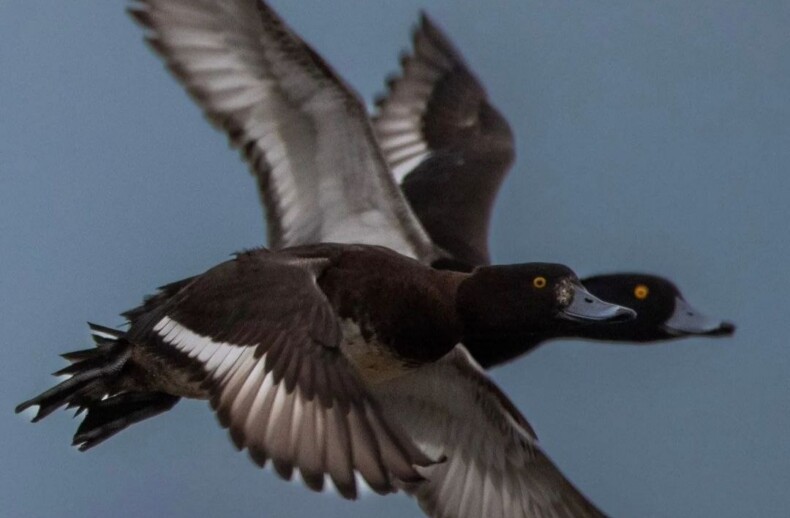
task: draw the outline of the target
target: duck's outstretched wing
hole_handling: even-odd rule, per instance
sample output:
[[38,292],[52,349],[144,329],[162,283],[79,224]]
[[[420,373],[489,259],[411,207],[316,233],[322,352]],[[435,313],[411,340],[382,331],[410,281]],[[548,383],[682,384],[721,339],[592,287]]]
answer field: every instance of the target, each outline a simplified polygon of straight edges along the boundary
[[362,475],[371,488],[380,493],[393,491],[395,481],[419,478],[414,466],[431,463],[396,426],[392,426],[382,415],[380,407],[363,386],[354,369],[338,349],[341,333],[334,311],[314,281],[329,261],[318,259],[284,258],[278,254],[256,251],[243,254],[196,277],[166,297],[151,298],[133,322],[126,338],[153,355],[165,356],[184,374],[169,383],[184,383],[192,391],[197,386],[208,397],[223,426],[229,428],[232,439],[239,449],[247,448],[253,460],[262,466],[270,459],[277,472],[288,480],[296,468],[309,488],[321,490],[328,474],[343,497],[356,498],[355,471]]
[[436,249],[406,203],[379,150],[363,104],[333,70],[261,0],[133,0],[129,11],[146,30],[146,39],[216,127],[227,133],[233,146],[240,148],[257,180],[267,215],[270,246],[274,248],[322,242],[362,243],[383,245],[424,261],[433,260]]
[[405,486],[429,516],[437,518],[475,518],[598,517],[605,516],[571,484],[539,447],[534,433],[524,418],[502,392],[486,376],[462,346],[458,346],[438,363],[421,367],[408,375],[385,383],[375,388],[374,393],[388,413],[392,413],[426,454],[446,457],[445,462],[417,470],[425,477],[425,481]]
[[413,35],[413,53],[403,57],[401,74],[389,80],[387,93],[377,101],[378,110],[373,119],[374,128],[383,152],[411,206],[433,241],[456,259],[472,266],[489,263],[488,228],[491,212],[498,190],[514,159],[514,139],[507,121],[489,102],[483,87],[450,41],[428,17],[424,15]]

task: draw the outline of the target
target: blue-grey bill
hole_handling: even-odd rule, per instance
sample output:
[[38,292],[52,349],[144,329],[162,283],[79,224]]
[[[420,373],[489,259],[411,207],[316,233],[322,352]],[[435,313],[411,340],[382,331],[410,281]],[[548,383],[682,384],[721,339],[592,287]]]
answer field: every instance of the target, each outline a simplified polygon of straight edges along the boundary
[[712,318],[696,310],[682,298],[677,297],[674,311],[670,317],[663,325],[665,331],[670,334],[678,336],[683,335],[702,335],[711,336],[730,335],[734,333],[735,329],[735,325],[730,322]]
[[630,321],[636,318],[636,312],[632,309],[604,301],[593,295],[580,284],[574,284],[574,295],[571,304],[562,310],[562,315],[568,319],[581,322],[610,322],[612,323]]

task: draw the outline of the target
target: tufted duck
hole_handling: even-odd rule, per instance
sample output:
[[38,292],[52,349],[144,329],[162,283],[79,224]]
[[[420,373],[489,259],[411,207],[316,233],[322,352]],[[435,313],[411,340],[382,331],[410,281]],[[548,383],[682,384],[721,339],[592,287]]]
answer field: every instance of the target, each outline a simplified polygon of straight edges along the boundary
[[483,339],[492,347],[538,332],[575,327],[585,321],[612,322],[633,317],[632,310],[600,301],[586,291],[566,266],[542,263],[480,267],[470,274],[435,269],[383,247],[321,243],[271,252],[263,249],[246,252],[201,274],[166,286],[139,307],[126,313],[131,328],[125,333],[93,325],[98,348],[63,355],[73,364],[57,373],[73,377],[16,407],[18,412],[37,404],[36,422],[63,405],[88,411],[73,440],[82,450],[89,449],[133,423],[171,408],[181,397],[208,399],[238,448],[245,448],[261,467],[269,460],[280,475],[289,480],[296,468],[309,488],[321,490],[327,474],[344,497],[356,497],[355,471],[376,491],[384,494],[400,486],[414,493],[431,516],[535,517],[534,512],[565,510],[573,516],[603,516],[561,474],[542,452],[527,421],[470,357],[461,343]]

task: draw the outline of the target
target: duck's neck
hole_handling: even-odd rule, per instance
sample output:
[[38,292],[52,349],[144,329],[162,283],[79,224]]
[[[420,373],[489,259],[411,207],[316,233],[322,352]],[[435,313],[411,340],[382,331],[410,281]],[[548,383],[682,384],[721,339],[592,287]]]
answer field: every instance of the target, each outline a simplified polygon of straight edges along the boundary
[[437,272],[442,281],[436,284],[443,290],[441,299],[452,302],[452,313],[455,321],[453,326],[457,331],[457,342],[463,343],[476,360],[485,366],[504,362],[519,355],[515,350],[522,348],[523,336],[512,337],[501,334],[500,330],[486,329],[477,329],[474,323],[466,321],[462,315],[464,311],[463,305],[469,303],[468,299],[459,301],[459,287],[473,274],[446,270]]
[[489,368],[509,362],[536,349],[545,340],[539,336],[522,336],[507,338],[498,337],[495,339],[487,340],[471,337],[463,340],[464,345],[470,353],[481,366],[485,368]]
[[450,326],[454,331],[456,343],[461,341],[463,337],[464,328],[462,320],[458,311],[458,293],[460,285],[471,275],[468,273],[449,270],[434,270],[435,274],[439,280],[435,285],[438,291],[437,298],[444,309],[444,313],[450,318],[452,322]]

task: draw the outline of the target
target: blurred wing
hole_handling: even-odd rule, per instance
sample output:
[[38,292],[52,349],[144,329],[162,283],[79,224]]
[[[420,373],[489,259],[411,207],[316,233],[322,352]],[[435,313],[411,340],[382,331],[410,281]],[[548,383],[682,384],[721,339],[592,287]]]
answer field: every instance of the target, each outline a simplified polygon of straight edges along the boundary
[[471,518],[604,517],[559,471],[538,446],[536,436],[524,418],[507,398],[486,376],[461,345],[457,347],[437,363],[419,368],[408,375],[375,388],[374,393],[388,413],[396,417],[426,454],[446,457],[445,462],[417,470],[427,479],[405,488],[417,498],[425,513],[434,518]]
[[433,241],[460,261],[473,265],[490,263],[487,242],[489,220],[498,190],[514,159],[514,141],[509,125],[499,112],[488,102],[485,90],[449,40],[424,14],[413,36],[413,54],[403,57],[401,76],[390,79],[387,95],[377,101],[378,112],[374,119],[374,128],[382,150],[408,201]]
[[404,435],[388,426],[375,402],[365,390],[352,367],[337,348],[342,335],[333,310],[314,280],[328,261],[295,259],[260,251],[245,253],[196,277],[166,300],[149,299],[147,313],[141,314],[128,333],[129,339],[146,346],[157,354],[168,354],[190,369],[207,393],[222,425],[228,428],[238,449],[247,448],[253,460],[262,466],[270,459],[278,473],[288,480],[296,467],[307,485],[320,491],[327,473],[344,497],[356,497],[355,471],[360,473],[373,489],[382,493],[394,490],[392,479],[419,479],[412,465],[425,459]]
[[275,248],[321,242],[366,243],[386,246],[420,260],[431,260],[436,250],[409,208],[383,160],[362,103],[315,51],[290,30],[264,2],[257,0],[134,0],[129,11],[146,30],[146,39],[205,112],[210,122],[227,133],[232,144],[242,150],[257,181],[267,213],[270,245]]

